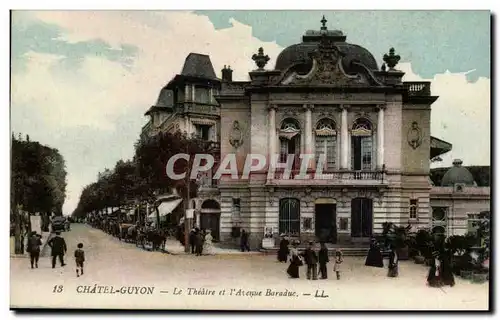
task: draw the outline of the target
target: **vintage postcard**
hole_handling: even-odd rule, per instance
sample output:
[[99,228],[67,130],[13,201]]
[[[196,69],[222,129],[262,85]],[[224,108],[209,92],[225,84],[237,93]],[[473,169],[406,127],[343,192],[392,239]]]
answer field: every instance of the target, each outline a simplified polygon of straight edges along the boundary
[[487,11],[11,11],[11,97],[10,306],[14,309],[31,308],[203,310],[489,310],[490,197],[491,13]]

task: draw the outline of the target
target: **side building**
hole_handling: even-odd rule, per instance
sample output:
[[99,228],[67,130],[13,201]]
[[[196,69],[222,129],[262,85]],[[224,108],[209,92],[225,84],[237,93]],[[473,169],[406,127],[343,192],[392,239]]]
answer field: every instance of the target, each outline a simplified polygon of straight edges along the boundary
[[[214,156],[217,162],[220,154],[219,150],[220,132],[220,108],[215,96],[220,92],[221,80],[216,77],[213,66],[208,55],[190,53],[185,60],[181,73],[176,75],[161,90],[156,103],[148,109],[145,114],[150,119],[142,129],[141,136],[147,136],[154,135],[160,132],[169,132],[182,131],[190,135],[196,135],[200,138],[213,143]],[[214,234],[218,240],[219,228],[220,198],[216,180],[212,178],[212,171],[201,177],[199,182],[200,186],[197,199],[192,199],[191,207],[196,209],[195,225],[214,230]],[[162,206],[168,210],[159,214],[169,214],[177,202],[172,202],[172,206],[166,205]],[[214,211],[217,215],[213,216]]]

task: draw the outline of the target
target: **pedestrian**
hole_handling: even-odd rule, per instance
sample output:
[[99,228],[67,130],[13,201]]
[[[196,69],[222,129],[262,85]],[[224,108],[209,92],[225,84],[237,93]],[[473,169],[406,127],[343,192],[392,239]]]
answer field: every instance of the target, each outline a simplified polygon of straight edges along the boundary
[[441,261],[442,271],[442,280],[444,285],[448,285],[452,288],[455,284],[455,281],[451,265],[451,256],[449,252],[448,252],[444,254],[443,253]]
[[368,266],[382,268],[384,267],[383,261],[383,257],[379,246],[376,240],[372,238],[369,251],[365,262],[365,266]]
[[393,245],[391,245],[391,250],[389,256],[388,276],[389,277],[398,277],[398,257],[395,246]]
[[201,256],[202,254],[203,248],[203,244],[204,238],[203,240],[203,235],[200,229],[197,228],[196,231],[195,243],[196,249],[196,256]]
[[211,234],[211,230],[207,229],[205,233],[206,233],[204,238],[203,249],[206,255],[212,255],[214,254],[214,250],[212,240],[213,242],[213,237]]
[[433,258],[433,262],[430,267],[427,278],[427,284],[432,287],[441,287],[443,286],[442,275],[442,266],[441,262],[439,258],[439,252],[435,250],[432,254]]
[[277,253],[277,258],[279,262],[287,262],[287,258],[289,254],[289,241],[285,234],[281,234],[281,240],[279,245],[279,249]]
[[343,254],[341,249],[340,248],[336,250],[335,254],[335,258],[334,271],[336,274],[337,280],[340,280],[341,266],[341,265],[343,262]]
[[189,240],[189,241],[191,249],[191,253],[193,254],[195,253],[196,241],[196,229],[194,228],[190,231]]
[[56,234],[53,238],[49,240],[48,244],[51,248],[52,264],[52,268],[55,268],[56,262],[56,258],[58,257],[61,264],[61,267],[65,266],[64,259],[64,255],[67,251],[67,247],[64,238],[60,236],[60,232],[56,232]]
[[248,251],[249,252],[250,250],[248,242],[249,235],[248,234],[243,228],[242,230],[240,240],[240,248],[242,252]]
[[40,248],[42,244],[40,237],[35,230],[31,234],[30,238],[28,240],[27,248],[27,252],[29,252],[30,256],[30,260],[32,270],[34,267],[38,268],[38,264],[40,253]]
[[290,264],[287,270],[288,275],[289,274],[290,278],[299,278],[299,267],[303,265],[303,262],[298,252],[297,247],[299,243],[298,241],[294,241],[292,244],[292,248],[290,250],[290,260],[289,258]]
[[[82,243],[78,243],[77,248],[74,253],[75,260],[76,264],[76,273],[77,277],[84,274],[84,269],[83,271],[84,266],[85,256]],[[80,275],[79,273],[80,271]]]
[[305,262],[307,266],[307,279],[317,280],[317,268],[318,258],[316,253],[313,248],[314,243],[313,241],[309,241],[309,243],[308,247],[303,254]]
[[328,249],[326,246],[325,242],[321,242],[320,245],[320,249],[318,254],[319,266],[319,270],[321,275],[321,279],[327,279],[327,264],[329,261],[328,253]]

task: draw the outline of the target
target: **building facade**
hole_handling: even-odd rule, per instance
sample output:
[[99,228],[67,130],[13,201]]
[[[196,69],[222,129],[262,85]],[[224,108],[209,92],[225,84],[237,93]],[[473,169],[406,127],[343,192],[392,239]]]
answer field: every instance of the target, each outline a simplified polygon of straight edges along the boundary
[[[430,82],[402,82],[403,73],[396,68],[400,58],[392,48],[383,58],[384,63],[380,68],[372,54],[361,46],[348,43],[343,32],[327,30],[325,18],[321,29],[307,31],[300,42],[284,49],[278,57],[273,70],[264,69],[269,59],[261,48],[252,58],[258,67],[249,73],[250,81],[233,81],[230,67],[222,69],[222,79],[217,79],[208,55],[191,54],[187,57],[182,73],[178,75],[161,91],[158,103],[147,112],[152,119],[143,129],[143,134],[153,134],[159,130],[180,130],[198,134],[220,145],[221,166],[226,168],[228,155],[235,155],[239,176],[223,175],[218,179],[212,179],[214,172],[208,173],[200,183],[200,197],[193,200],[192,206],[197,211],[196,222],[201,228],[210,228],[217,239],[225,243],[236,242],[240,228],[250,232],[250,245],[259,248],[266,233],[277,239],[282,232],[302,240],[324,240],[334,244],[367,243],[371,236],[381,231],[383,222],[392,222],[399,225],[410,223],[417,228],[434,226],[433,203],[444,208],[451,192],[431,186],[429,176],[431,159],[451,150],[451,144],[430,136],[431,105],[439,97],[431,96]],[[267,160],[266,166],[246,177],[241,177],[248,154],[263,154]],[[275,159],[278,166],[290,165],[290,171],[280,168],[270,170],[270,163]],[[300,168],[307,168],[310,178],[299,178]],[[326,179],[314,179],[318,172],[329,175]],[[311,154],[314,158],[305,162],[300,154]],[[448,226],[449,231],[458,229]]]

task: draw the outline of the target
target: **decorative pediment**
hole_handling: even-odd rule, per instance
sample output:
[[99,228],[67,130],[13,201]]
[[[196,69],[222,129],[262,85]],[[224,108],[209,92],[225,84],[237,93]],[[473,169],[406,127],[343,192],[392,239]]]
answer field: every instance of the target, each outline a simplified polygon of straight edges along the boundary
[[370,136],[372,135],[372,131],[366,128],[356,128],[351,131],[353,137],[354,136]]
[[292,127],[290,126],[289,126],[280,130],[279,135],[280,138],[284,138],[289,140],[296,136],[296,135],[300,133],[300,130]]
[[317,136],[334,136],[336,135],[336,131],[330,128],[320,128],[322,129],[317,129],[315,132]]
[[362,77],[360,74],[356,75],[350,75],[345,72],[342,66],[342,60],[344,55],[335,44],[332,40],[325,36],[320,42],[317,50],[312,53],[313,65],[309,73],[303,76],[299,75],[295,72],[290,72],[284,75],[281,81],[281,84],[286,85],[324,85],[347,86],[356,86],[368,84],[365,77]]

